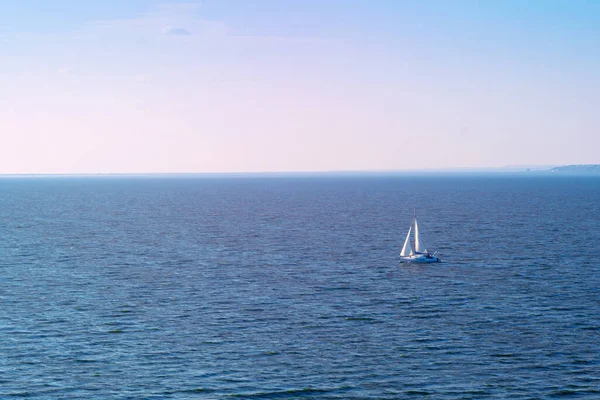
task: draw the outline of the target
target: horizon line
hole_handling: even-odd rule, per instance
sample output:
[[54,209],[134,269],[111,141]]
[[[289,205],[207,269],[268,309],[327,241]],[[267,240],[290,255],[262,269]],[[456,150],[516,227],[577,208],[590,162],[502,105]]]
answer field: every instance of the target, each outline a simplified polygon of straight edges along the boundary
[[58,173],[0,173],[0,177],[90,177],[123,176],[189,176],[193,175],[212,176],[275,175],[350,175],[357,174],[361,175],[420,174],[446,174],[459,173],[463,174],[476,173],[504,174],[527,173],[541,173],[546,172],[550,173],[552,169],[563,166],[580,165],[591,165],[589,164],[553,164],[551,165],[535,165],[491,167],[459,167],[437,168],[407,169],[371,170],[296,170],[270,171],[236,171],[196,172],[78,172],[70,173],[66,172]]

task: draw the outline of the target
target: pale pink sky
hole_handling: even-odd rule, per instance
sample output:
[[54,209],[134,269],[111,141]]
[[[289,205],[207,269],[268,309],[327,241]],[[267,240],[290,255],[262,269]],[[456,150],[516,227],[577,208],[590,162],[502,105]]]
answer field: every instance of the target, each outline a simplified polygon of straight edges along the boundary
[[588,39],[593,32],[540,20],[532,28],[528,22],[497,19],[498,10],[475,10],[472,22],[456,19],[459,12],[441,17],[433,11],[443,3],[432,2],[430,8],[382,2],[359,16],[347,10],[321,9],[318,2],[297,2],[288,13],[282,6],[270,25],[268,15],[241,12],[213,2],[149,5],[142,11],[111,19],[88,17],[64,29],[0,28],[0,173],[86,173],[392,170],[544,164],[600,163],[599,44]]

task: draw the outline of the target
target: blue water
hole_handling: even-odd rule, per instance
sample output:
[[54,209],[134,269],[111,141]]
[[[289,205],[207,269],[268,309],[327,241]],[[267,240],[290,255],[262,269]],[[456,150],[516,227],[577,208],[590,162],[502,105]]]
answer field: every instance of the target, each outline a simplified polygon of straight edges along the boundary
[[[440,399],[600,397],[600,179],[592,177],[428,176],[353,176],[297,177],[224,177],[4,178],[0,185],[0,396],[42,399],[188,399],[192,398],[361,399],[432,398]],[[443,264],[399,266],[398,254],[416,204],[424,244],[441,253]]]

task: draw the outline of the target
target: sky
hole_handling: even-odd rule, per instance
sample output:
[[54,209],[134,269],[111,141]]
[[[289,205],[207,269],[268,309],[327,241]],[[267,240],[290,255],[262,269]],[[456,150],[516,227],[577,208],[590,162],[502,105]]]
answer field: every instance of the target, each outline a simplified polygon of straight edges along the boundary
[[591,0],[416,1],[400,0],[213,0],[178,2],[146,0],[19,0],[0,0],[0,174],[41,174],[317,171],[377,171],[600,163],[600,1]]

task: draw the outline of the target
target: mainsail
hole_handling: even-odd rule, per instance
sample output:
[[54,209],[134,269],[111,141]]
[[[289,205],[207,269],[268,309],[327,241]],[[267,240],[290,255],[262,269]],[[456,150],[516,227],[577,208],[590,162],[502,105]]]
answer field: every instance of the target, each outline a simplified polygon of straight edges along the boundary
[[415,235],[415,251],[418,253],[427,253],[427,251],[424,244],[420,241],[419,237],[419,233],[418,226],[416,218],[414,219]]
[[413,255],[413,252],[412,247],[410,241],[410,236],[412,229],[412,225],[409,229],[407,236],[400,254],[401,257],[407,257]]

